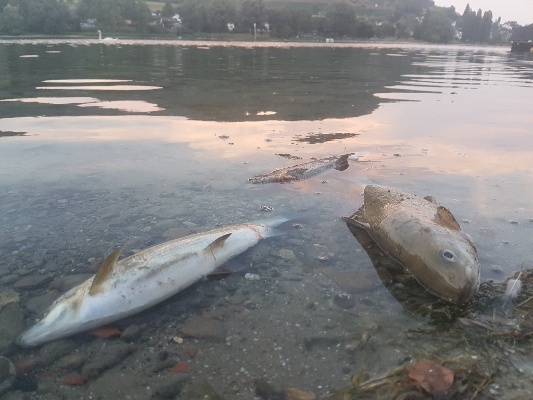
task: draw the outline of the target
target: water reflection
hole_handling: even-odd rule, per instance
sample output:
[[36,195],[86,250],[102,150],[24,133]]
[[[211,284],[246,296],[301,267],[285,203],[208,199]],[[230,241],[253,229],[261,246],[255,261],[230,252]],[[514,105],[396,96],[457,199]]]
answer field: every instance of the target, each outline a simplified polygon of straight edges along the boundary
[[[431,195],[448,206],[479,249],[483,280],[500,279],[520,268],[533,247],[531,156],[531,63],[508,56],[505,50],[407,45],[402,50],[381,45],[292,48],[290,44],[240,47],[212,44],[201,50],[196,44],[138,42],[104,45],[79,40],[68,43],[49,41],[0,44],[0,214],[3,222],[0,232],[0,283],[20,292],[19,325],[27,323],[69,285],[60,278],[94,274],[100,256],[119,246],[130,252],[163,241],[228,224],[264,218],[270,208],[282,213],[308,208],[316,213],[287,236],[257,247],[239,261],[262,280],[249,281],[235,273],[223,281],[207,282],[123,325],[145,326],[131,362],[123,362],[101,378],[120,376],[132,390],[147,390],[145,384],[159,384],[135,366],[161,367],[151,349],[181,356],[183,348],[172,340],[184,324],[211,311],[217,311],[228,329],[220,342],[184,338],[185,343],[198,347],[198,357],[191,360],[191,375],[215,377],[221,391],[236,399],[253,397],[253,377],[266,376],[276,384],[307,389],[322,395],[331,387],[339,387],[362,364],[378,375],[389,370],[391,360],[401,362],[413,354],[404,333],[424,326],[426,319],[403,312],[402,305],[379,281],[370,260],[339,219],[360,207],[362,186],[372,182],[420,195]],[[353,152],[347,171],[331,170],[303,181],[288,184],[250,185],[247,178],[282,167]],[[86,335],[56,345],[73,346],[88,360],[102,348],[102,343]],[[359,337],[370,331],[373,339],[358,346],[334,338]],[[88,383],[86,389],[101,396],[110,388],[97,379]],[[68,399],[81,391],[52,382]],[[30,372],[43,385],[50,383],[38,367]],[[43,361],[43,369],[66,372],[51,360]],[[16,351],[12,357],[39,356],[39,352]],[[159,88],[155,90],[114,90],[122,86]],[[39,54],[39,63],[18,57],[25,54]],[[47,96],[40,87],[65,87]],[[26,276],[42,282],[25,287]],[[142,389],[130,377],[144,376]],[[107,342],[104,350],[119,342]]]

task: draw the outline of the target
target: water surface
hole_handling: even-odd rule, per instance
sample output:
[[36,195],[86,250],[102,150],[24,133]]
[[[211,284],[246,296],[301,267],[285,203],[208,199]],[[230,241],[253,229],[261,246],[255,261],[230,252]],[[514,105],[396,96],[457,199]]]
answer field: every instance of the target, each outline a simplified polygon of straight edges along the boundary
[[[101,346],[117,345],[84,334],[58,343],[79,348],[85,357],[79,366],[67,366],[36,351],[4,345],[5,352],[13,359],[37,357],[41,363],[29,372],[38,387],[22,388],[77,397],[86,389],[105,398],[127,395],[147,399],[170,374],[157,368],[163,351],[173,359],[188,359],[192,382],[206,380],[226,398],[253,398],[254,379],[263,378],[276,387],[295,387],[323,395],[343,385],[360,366],[379,375],[414,354],[416,346],[396,338],[398,333],[426,326],[427,318],[407,312],[380,282],[371,261],[340,219],[360,207],[363,185],[372,182],[419,195],[431,195],[451,210],[477,247],[482,265],[482,280],[501,280],[529,263],[533,237],[531,107],[532,59],[509,54],[508,49],[406,45],[320,46],[201,44],[174,42],[121,42],[109,45],[90,41],[0,42],[0,284],[20,293],[20,310],[27,326],[61,293],[96,270],[100,259],[119,246],[126,255],[163,241],[225,225],[269,217],[264,205],[284,214],[307,208],[313,213],[281,239],[267,240],[237,259],[241,271],[221,281],[204,282],[140,316],[120,323],[145,327],[134,354],[72,393],[64,385],[49,389],[70,372],[80,372]],[[320,157],[351,153],[351,167],[292,184],[250,185],[246,179],[280,167]],[[184,346],[172,341],[185,323],[211,312],[224,322],[225,332],[218,340],[187,339]],[[372,332],[372,345],[353,348],[340,341],[317,340]],[[350,308],[337,300],[347,292],[357,301]],[[244,272],[258,273],[260,281],[245,280]],[[197,348],[195,358],[187,358],[185,348]],[[32,286],[19,283],[28,276],[38,283]],[[105,389],[108,381],[119,382],[113,390]],[[55,370],[53,378],[42,374],[43,370]],[[73,283],[63,282],[70,275]]]

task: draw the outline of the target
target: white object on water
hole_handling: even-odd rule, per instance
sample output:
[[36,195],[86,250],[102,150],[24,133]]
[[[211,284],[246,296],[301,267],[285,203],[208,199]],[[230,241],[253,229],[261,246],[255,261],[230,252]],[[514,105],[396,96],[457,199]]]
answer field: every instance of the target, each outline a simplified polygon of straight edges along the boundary
[[245,279],[250,280],[261,280],[260,275],[252,273],[247,273],[244,275]]

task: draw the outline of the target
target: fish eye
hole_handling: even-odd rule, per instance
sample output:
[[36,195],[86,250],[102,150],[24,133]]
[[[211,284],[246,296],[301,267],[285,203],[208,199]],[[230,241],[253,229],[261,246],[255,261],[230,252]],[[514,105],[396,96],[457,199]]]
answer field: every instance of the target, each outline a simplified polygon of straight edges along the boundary
[[454,253],[452,251],[448,250],[443,250],[441,253],[442,256],[448,261],[454,261],[455,257]]

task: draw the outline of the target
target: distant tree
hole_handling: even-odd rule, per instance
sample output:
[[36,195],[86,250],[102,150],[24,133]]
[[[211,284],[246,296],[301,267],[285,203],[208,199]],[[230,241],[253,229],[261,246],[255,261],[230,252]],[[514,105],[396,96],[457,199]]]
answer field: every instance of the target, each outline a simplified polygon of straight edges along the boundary
[[144,31],[148,25],[151,19],[151,12],[146,2],[138,0],[121,0],[121,8],[120,12],[123,19],[131,21],[138,31]]
[[291,20],[290,10],[286,9],[281,10],[279,9],[274,9],[268,11],[268,19],[270,26],[270,35],[274,37],[283,38],[288,38],[296,35],[296,31],[292,25]]
[[14,0],[13,3],[18,9],[18,13],[23,17],[24,23],[24,30],[37,33],[52,34],[64,33],[71,28],[71,17],[70,12],[66,4],[60,0]]
[[375,24],[366,18],[358,18],[356,21],[354,31],[355,36],[367,39],[372,38],[375,34]]
[[469,5],[467,5],[463,14],[461,22],[462,30],[462,34],[461,41],[466,42],[489,42],[490,38],[493,14],[490,10],[484,13],[480,8],[477,13],[472,10]]
[[266,22],[266,9],[263,0],[244,0],[241,4],[240,12],[242,20],[242,24],[250,31],[255,23],[258,28],[262,26]]
[[181,17],[183,22],[184,27],[194,32],[207,32],[210,30],[208,26],[209,15],[208,14],[208,9],[205,3],[199,1],[193,0],[189,0],[184,3],[178,6],[177,10]]
[[78,7],[78,14],[82,20],[89,19],[96,19],[99,26],[104,27],[109,27],[113,28],[122,25],[124,22],[124,18],[121,14],[121,9],[119,0],[80,0]]
[[448,17],[446,9],[439,7],[434,7],[427,10],[420,25],[417,26],[414,32],[415,39],[438,43],[444,43],[452,41],[455,35],[455,30],[449,17]]
[[161,11],[161,16],[165,18],[169,18],[175,15],[176,11],[172,5],[168,1],[163,7]]
[[329,36],[339,37],[346,36],[353,36],[355,31],[355,26],[357,18],[354,6],[346,1],[336,1],[338,2],[331,3],[326,10],[324,24],[324,33]]
[[375,31],[375,35],[380,38],[395,37],[396,35],[396,29],[394,25],[390,22],[382,22],[376,26]]
[[238,23],[238,19],[239,17],[236,4],[233,0],[216,0],[211,4],[207,22],[210,28],[209,28],[211,32],[226,32],[228,23]]
[[394,22],[407,15],[422,16],[426,9],[434,6],[434,1],[430,0],[398,0],[394,9],[392,20]]
[[2,12],[0,12],[0,33],[10,35],[19,35],[23,32],[24,22],[24,18],[19,12],[18,8],[10,5],[3,6]]

